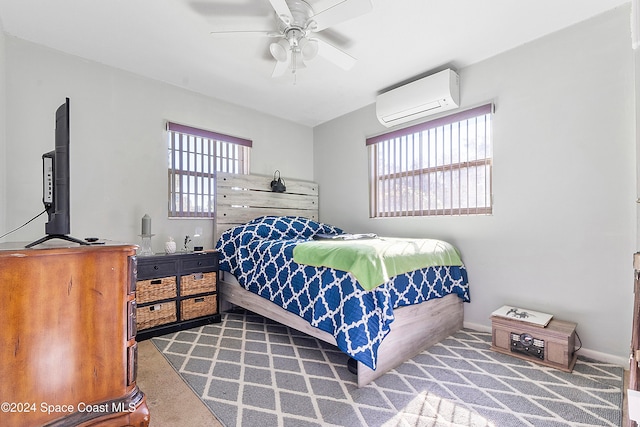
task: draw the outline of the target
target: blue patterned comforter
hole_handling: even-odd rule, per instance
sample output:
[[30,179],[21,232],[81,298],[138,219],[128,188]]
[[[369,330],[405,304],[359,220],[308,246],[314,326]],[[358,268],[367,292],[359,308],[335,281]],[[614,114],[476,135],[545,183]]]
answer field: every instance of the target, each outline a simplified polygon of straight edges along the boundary
[[319,268],[295,263],[293,259],[293,250],[296,244],[310,240],[315,234],[338,234],[343,232],[339,228],[300,217],[286,217],[264,216],[228,230],[222,234],[215,247],[220,253],[220,270],[231,272],[245,289],[257,294],[298,315],[314,326],[333,335],[340,349],[372,369],[376,369],[377,349],[389,330],[394,319],[393,308],[419,303],[454,293],[466,302],[470,301],[466,270],[464,266],[431,267],[396,276],[387,282],[370,291],[364,290],[350,273],[323,267]]

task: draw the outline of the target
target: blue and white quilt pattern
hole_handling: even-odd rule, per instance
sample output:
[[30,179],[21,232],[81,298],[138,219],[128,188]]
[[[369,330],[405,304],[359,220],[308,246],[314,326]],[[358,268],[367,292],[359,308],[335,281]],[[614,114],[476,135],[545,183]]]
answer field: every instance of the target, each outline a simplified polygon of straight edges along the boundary
[[376,368],[377,349],[388,332],[394,319],[393,308],[419,303],[453,293],[466,302],[470,301],[467,274],[464,266],[440,267],[431,267],[400,275],[370,291],[364,290],[350,273],[328,268],[320,268],[298,264],[293,261],[293,250],[296,244],[309,240],[317,233],[338,234],[344,232],[339,228],[300,217],[286,217],[264,216],[228,230],[222,234],[215,247],[220,253],[220,270],[227,271],[234,275],[243,287],[302,317],[312,325],[333,335],[340,349],[372,369]]

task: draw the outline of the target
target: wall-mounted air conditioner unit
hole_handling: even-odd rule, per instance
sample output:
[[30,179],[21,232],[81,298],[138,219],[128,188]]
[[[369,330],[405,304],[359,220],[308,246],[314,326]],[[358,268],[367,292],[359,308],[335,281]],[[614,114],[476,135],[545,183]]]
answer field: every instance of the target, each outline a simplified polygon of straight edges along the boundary
[[386,127],[391,127],[406,122],[459,107],[459,75],[450,68],[442,71],[407,84],[377,96],[376,101],[376,113],[379,121]]

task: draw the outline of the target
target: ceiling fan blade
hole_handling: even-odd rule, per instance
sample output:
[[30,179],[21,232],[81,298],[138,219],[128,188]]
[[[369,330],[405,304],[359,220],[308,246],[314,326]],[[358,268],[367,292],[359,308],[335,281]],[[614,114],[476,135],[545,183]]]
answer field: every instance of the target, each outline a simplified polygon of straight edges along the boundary
[[267,7],[257,7],[249,1],[241,2],[237,0],[218,1],[214,2],[202,0],[191,0],[187,3],[191,9],[200,15],[218,17],[240,17],[244,18],[249,17],[256,17],[267,18],[272,16],[272,10]]
[[278,77],[284,75],[287,70],[288,70],[289,66],[289,60],[285,61],[276,61],[276,64],[272,73],[272,77]]
[[273,31],[259,30],[234,30],[230,31],[212,31],[209,33],[213,36],[219,36],[240,35],[240,36],[244,35],[253,36],[257,35],[259,36],[276,37],[274,34],[280,35],[280,33],[273,33]]
[[373,7],[371,1],[372,0],[344,0],[325,10],[314,15],[311,19],[316,24],[313,31],[319,31],[348,20],[365,14],[371,11]]
[[335,64],[341,68],[345,70],[350,70],[354,66],[356,62],[356,58],[343,51],[332,45],[320,39],[312,39],[318,42],[318,55]]
[[271,37],[283,37],[283,33],[266,30],[225,30],[215,31],[215,30],[210,32],[211,35],[216,36],[241,35],[245,35]]
[[292,21],[292,14],[290,9],[285,0],[269,0],[278,17],[287,25]]

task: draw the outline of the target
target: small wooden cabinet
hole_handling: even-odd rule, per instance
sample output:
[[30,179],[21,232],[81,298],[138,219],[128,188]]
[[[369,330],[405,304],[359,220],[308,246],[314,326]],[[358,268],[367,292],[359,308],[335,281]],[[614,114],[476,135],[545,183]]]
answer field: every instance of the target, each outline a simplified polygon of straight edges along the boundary
[[137,347],[135,333],[135,278],[136,266],[135,247],[131,245],[109,245],[74,247],[38,245],[38,249],[24,249],[24,244],[0,244],[0,363],[0,399],[2,406],[0,413],[0,427],[129,426],[149,426],[149,414],[145,396],[136,385]]
[[192,253],[162,254],[138,257],[136,293],[137,308],[136,312],[137,336],[138,341],[157,336],[220,321],[219,307],[217,291],[218,267],[218,252],[194,252]]

